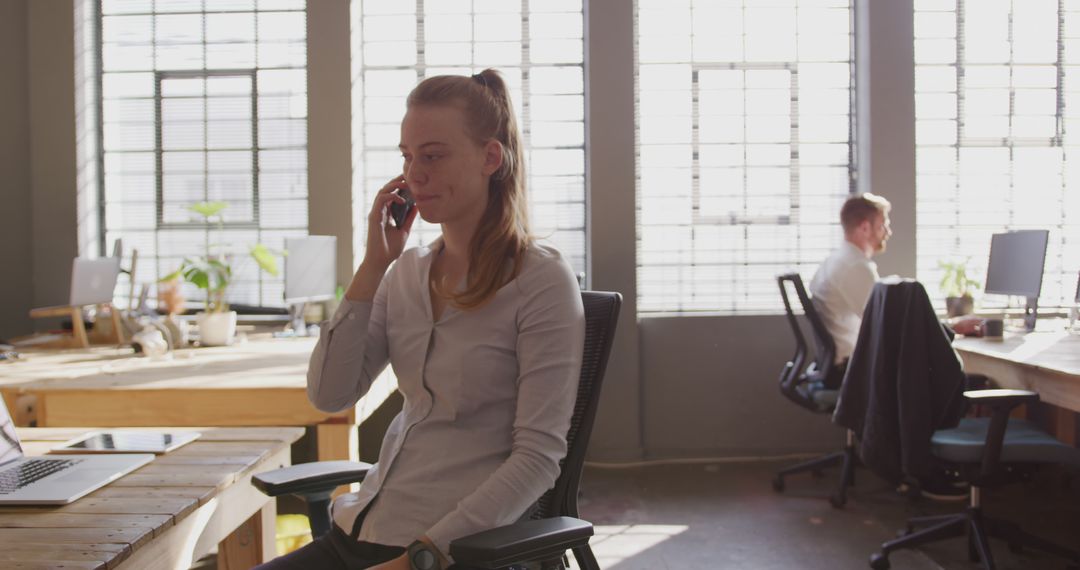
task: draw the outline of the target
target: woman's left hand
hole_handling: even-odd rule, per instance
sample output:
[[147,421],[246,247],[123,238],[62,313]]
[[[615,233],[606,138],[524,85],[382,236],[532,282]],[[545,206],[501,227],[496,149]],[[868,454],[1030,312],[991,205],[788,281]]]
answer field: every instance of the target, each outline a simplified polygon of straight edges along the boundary
[[370,570],[409,570],[411,568],[407,553],[383,563],[370,567]]

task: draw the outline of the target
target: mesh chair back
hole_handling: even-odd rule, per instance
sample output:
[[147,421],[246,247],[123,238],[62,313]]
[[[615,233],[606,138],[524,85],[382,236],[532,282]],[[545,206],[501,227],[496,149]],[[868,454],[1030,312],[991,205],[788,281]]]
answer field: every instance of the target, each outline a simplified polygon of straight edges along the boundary
[[[836,351],[834,341],[824,325],[803,284],[801,276],[797,273],[778,275],[777,279],[788,321],[792,329],[796,342],[796,352],[785,366],[781,376],[781,389],[786,396],[811,409],[816,409],[817,405],[806,397],[806,394],[796,391],[798,385],[808,381],[822,381],[827,378],[833,366]],[[808,365],[806,361],[809,351],[809,346],[789,297],[789,288],[794,291],[806,319],[809,323],[814,343],[814,358]]]
[[622,297],[618,292],[604,292],[582,291],[582,297],[586,323],[585,342],[577,397],[567,437],[568,445],[567,455],[561,463],[561,471],[554,487],[541,497],[532,515],[534,519],[548,518],[556,516],[577,516],[577,495],[587,448],[598,406],[601,386],[609,354],[613,343]]

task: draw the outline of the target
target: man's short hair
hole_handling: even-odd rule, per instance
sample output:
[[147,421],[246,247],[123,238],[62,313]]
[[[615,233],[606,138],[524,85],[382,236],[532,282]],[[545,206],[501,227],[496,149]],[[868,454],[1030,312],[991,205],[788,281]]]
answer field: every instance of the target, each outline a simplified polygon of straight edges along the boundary
[[850,196],[843,205],[840,213],[841,223],[845,232],[850,232],[866,221],[873,223],[878,214],[887,215],[891,207],[889,201],[882,197],[871,193],[863,193]]

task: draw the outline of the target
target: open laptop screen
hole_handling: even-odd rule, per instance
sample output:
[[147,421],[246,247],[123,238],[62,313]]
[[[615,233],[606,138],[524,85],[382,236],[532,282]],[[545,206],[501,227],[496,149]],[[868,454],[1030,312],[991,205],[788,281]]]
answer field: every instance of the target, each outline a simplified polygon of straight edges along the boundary
[[0,465],[13,460],[23,458],[23,452],[18,438],[15,432],[15,428],[14,423],[3,400],[2,396],[0,396]]
[[118,278],[120,267],[120,259],[115,257],[93,259],[80,257],[73,260],[70,305],[76,306],[106,303],[111,303]]

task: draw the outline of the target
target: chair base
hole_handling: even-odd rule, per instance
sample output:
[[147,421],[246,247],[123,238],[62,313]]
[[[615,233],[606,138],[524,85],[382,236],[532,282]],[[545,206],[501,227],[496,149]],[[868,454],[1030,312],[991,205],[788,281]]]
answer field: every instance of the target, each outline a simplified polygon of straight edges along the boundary
[[[989,544],[989,537],[999,538],[1007,542],[1011,550],[1018,551],[1024,548],[1030,548],[1071,560],[1075,564],[1080,564],[1080,553],[1027,533],[1014,523],[984,517],[980,507],[967,507],[964,512],[953,515],[918,517],[909,519],[903,536],[883,544],[880,552],[871,556],[870,565],[874,570],[887,570],[890,566],[888,555],[896,550],[963,536],[967,537],[969,559],[973,562],[981,562],[987,570],[996,568]],[[919,531],[915,527],[924,527]]]
[[823,469],[838,463],[841,464],[841,478],[835,491],[829,497],[830,504],[835,508],[843,508],[847,500],[847,489],[855,485],[855,463],[856,459],[854,445],[849,434],[849,440],[842,451],[832,453],[812,460],[806,461],[778,471],[772,483],[774,490],[780,493],[785,489],[785,476],[809,472],[818,477]]

